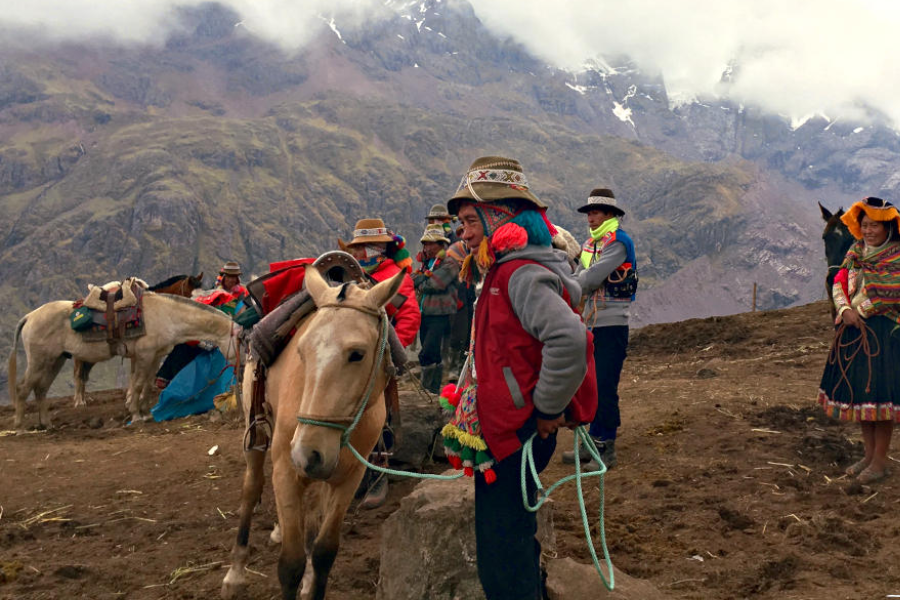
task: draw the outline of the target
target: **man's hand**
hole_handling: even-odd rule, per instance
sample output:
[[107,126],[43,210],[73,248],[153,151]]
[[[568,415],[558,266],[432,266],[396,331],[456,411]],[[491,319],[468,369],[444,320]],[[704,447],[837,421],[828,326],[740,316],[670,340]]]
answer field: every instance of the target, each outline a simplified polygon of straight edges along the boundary
[[857,311],[851,308],[851,309],[843,311],[841,315],[844,324],[858,328],[861,328],[862,321],[862,317],[857,313]]
[[546,439],[552,434],[556,433],[559,427],[567,425],[566,424],[565,416],[561,415],[557,418],[552,420],[546,420],[539,418],[536,419],[537,427],[537,433],[541,439]]

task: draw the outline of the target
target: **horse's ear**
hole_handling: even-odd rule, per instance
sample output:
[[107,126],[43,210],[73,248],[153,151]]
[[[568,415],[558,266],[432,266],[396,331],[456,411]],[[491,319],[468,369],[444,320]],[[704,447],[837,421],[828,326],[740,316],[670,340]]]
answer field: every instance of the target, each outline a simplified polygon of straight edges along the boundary
[[835,216],[839,218],[843,215],[845,214],[845,212],[843,208],[841,206],[836,214],[835,212]]
[[304,285],[318,307],[325,291],[329,289],[329,285],[320,272],[317,267],[310,265],[305,266]]
[[391,301],[398,291],[406,275],[406,271],[402,270],[390,279],[379,283],[367,292],[368,298],[372,299],[379,308],[384,306]]
[[831,218],[833,216],[831,212],[819,202],[818,203],[819,207],[824,221],[828,222]]

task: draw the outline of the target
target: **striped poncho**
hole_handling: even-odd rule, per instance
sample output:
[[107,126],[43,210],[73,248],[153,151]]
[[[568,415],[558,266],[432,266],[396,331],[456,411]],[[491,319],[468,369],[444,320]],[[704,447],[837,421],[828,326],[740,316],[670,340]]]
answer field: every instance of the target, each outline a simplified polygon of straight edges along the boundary
[[865,284],[865,294],[873,306],[875,314],[883,314],[900,324],[900,242],[892,242],[870,254],[864,256],[865,246],[864,241],[859,240],[850,247],[840,268],[850,270],[858,270],[862,273]]

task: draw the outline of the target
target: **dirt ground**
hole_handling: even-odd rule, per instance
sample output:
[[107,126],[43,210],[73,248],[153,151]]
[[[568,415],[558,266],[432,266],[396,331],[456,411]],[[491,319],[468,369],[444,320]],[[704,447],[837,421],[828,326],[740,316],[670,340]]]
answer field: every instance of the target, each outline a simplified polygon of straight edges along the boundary
[[[841,476],[843,467],[862,451],[857,427],[827,420],[813,402],[831,337],[827,304],[817,303],[805,307],[647,327],[634,333],[621,387],[623,422],[618,445],[619,466],[606,477],[606,534],[614,564],[631,576],[647,579],[673,599],[861,599],[900,594],[900,476],[861,488]],[[231,420],[214,422],[206,415],[173,422],[125,427],[121,391],[94,392],[88,409],[73,409],[70,397],[53,400],[54,430],[0,436],[0,599],[180,599],[217,597],[236,530],[238,497],[243,466],[240,424]],[[413,484],[392,482],[388,505],[374,512],[349,511],[341,550],[331,579],[330,598],[352,600],[373,598],[378,574],[381,523]],[[277,598],[276,549],[265,542],[275,519],[272,495],[267,491],[254,524],[250,599]],[[553,501],[559,555],[589,561],[572,485]],[[550,482],[572,471],[555,459],[543,478]],[[0,431],[12,428],[11,407],[0,407]],[[561,435],[559,452],[570,447],[571,434]],[[596,512],[598,497],[593,489],[587,503]]]

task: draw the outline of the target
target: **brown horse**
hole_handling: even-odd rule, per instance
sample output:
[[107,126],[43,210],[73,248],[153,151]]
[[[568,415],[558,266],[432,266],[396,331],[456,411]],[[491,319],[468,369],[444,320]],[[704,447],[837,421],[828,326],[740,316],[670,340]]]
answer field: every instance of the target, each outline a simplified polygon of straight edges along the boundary
[[[194,276],[185,274],[171,277],[148,288],[149,291],[191,298],[194,290],[202,287],[203,271],[199,274]],[[95,363],[87,363],[74,358],[74,378],[75,384],[74,407],[86,406],[85,396],[86,392],[86,386],[90,372]]]
[[[854,238],[846,226],[841,220],[844,210],[840,207],[836,213],[832,213],[819,203],[822,217],[826,224],[822,235],[828,267],[826,278],[826,289],[827,297],[831,298],[832,287],[835,277]],[[836,316],[834,305],[831,308],[833,320]]]
[[[328,576],[338,550],[341,522],[366,469],[344,445],[341,429],[297,422],[299,417],[348,426],[359,411],[363,411],[347,442],[365,457],[376,443],[386,416],[383,392],[388,378],[385,366],[389,357],[382,355],[385,318],[382,308],[396,293],[404,277],[402,273],[367,290],[354,284],[344,284],[339,288],[330,287],[316,268],[306,267],[305,284],[318,309],[302,323],[296,335],[268,370],[266,396],[274,417],[272,440],[273,484],[282,539],[278,573],[283,598],[294,600],[303,581],[304,598],[324,599]],[[253,449],[245,453],[247,466],[242,487],[239,528],[232,554],[232,565],[223,581],[222,597],[231,599],[245,587],[251,517],[263,489],[265,452]],[[245,366],[243,402],[245,415],[251,415],[252,382],[256,365],[252,361]],[[313,572],[306,570],[308,551]]]

